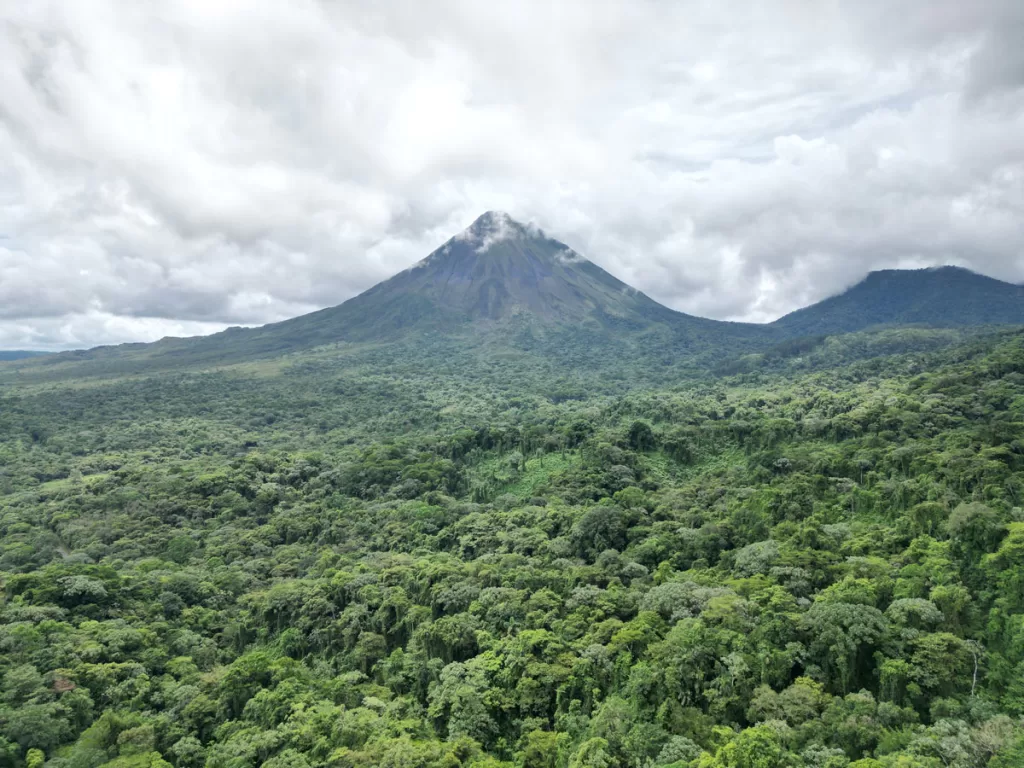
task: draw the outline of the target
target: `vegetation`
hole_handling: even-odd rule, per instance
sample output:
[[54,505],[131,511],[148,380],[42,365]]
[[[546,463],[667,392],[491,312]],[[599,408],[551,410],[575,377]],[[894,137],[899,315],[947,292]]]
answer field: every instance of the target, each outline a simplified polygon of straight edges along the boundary
[[1011,768],[1024,760],[1024,335],[893,329],[882,333],[802,341],[734,360],[713,376],[679,378],[678,362],[623,359],[567,340],[559,357],[520,338],[515,344],[429,340],[417,345],[336,345],[259,362],[155,374],[114,354],[83,368],[65,358],[5,365],[0,386],[0,765],[63,768],[319,766],[582,768]]

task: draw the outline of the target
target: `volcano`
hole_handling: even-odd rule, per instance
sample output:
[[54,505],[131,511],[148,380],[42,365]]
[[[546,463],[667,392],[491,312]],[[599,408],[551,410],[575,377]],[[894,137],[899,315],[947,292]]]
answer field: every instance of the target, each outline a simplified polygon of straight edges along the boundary
[[515,221],[505,212],[489,211],[413,266],[339,305],[257,329],[228,331],[250,348],[268,352],[311,347],[334,342],[382,342],[424,332],[459,335],[493,333],[528,327],[541,334],[585,332],[593,340],[605,336],[657,332],[660,337],[705,344],[707,336],[725,335],[731,339],[769,337],[773,332],[763,326],[724,322],[695,317],[669,309],[620,280],[563,243],[548,236],[537,227]]

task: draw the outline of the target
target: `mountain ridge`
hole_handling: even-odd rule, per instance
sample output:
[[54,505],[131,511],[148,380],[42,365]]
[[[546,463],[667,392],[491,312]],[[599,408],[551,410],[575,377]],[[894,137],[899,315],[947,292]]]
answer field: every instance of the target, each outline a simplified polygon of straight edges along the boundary
[[926,325],[942,328],[967,327],[981,325],[1008,325],[1024,323],[1024,287],[992,278],[959,266],[947,265],[906,270],[890,269],[873,271],[848,289],[808,306],[793,311],[769,324],[790,336],[847,333],[883,325]]

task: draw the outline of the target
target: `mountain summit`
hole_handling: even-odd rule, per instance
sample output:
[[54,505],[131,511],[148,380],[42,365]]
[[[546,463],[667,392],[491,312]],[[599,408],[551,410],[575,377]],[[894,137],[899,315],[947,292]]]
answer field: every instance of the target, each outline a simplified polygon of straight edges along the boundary
[[272,349],[310,346],[338,341],[386,341],[414,331],[453,332],[491,328],[513,321],[527,322],[546,329],[641,330],[657,322],[688,318],[699,324],[716,323],[672,311],[619,280],[563,243],[548,237],[537,227],[517,222],[504,212],[489,211],[418,263],[340,305],[244,333]]
[[417,302],[430,302],[435,310],[450,320],[498,320],[527,313],[552,323],[599,321],[606,317],[644,322],[668,310],[611,275],[563,243],[547,237],[541,229],[515,221],[507,213],[491,211],[482,215],[470,226],[411,268],[382,283],[352,301],[358,305],[397,296],[414,297]]

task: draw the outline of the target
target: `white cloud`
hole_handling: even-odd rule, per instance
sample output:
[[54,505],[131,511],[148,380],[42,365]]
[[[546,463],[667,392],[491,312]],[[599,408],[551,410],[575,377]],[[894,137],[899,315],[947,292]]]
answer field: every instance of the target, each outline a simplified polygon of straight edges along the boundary
[[0,319],[0,349],[62,350],[123,343],[127,340],[146,342],[156,341],[166,337],[184,337],[210,334],[226,329],[227,324],[169,320],[164,318],[118,316],[99,311],[72,313],[59,317],[32,318],[27,321]]
[[565,264],[586,263],[587,259],[570,248],[567,247],[556,253],[555,257],[560,263]]
[[216,330],[229,324],[266,322],[337,303],[415,262],[486,210],[503,209],[544,229],[654,298],[684,311],[724,318],[766,320],[840,289],[877,267],[958,263],[1010,281],[1024,280],[1024,60],[1019,43],[1024,7],[1015,0],[740,4],[635,2],[397,3],[371,7],[355,2],[209,2],[174,0],[155,6],[122,0],[40,1],[0,9],[0,335],[0,347],[69,346]]
[[529,226],[517,223],[505,211],[487,211],[469,227],[455,235],[454,239],[472,245],[477,254],[486,253],[490,248],[499,243],[528,236],[532,228],[539,236],[540,232]]

